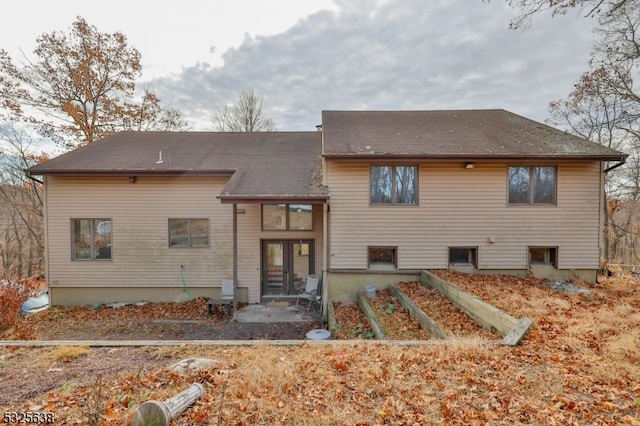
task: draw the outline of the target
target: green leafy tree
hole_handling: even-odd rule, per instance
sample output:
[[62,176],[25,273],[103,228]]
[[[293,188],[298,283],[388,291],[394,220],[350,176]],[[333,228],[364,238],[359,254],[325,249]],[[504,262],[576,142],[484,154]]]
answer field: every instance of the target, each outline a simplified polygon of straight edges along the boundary
[[159,100],[149,89],[145,89],[140,101],[135,99],[136,79],[141,76],[141,54],[127,43],[127,38],[121,33],[102,33],[79,16],[68,33],[62,32],[45,33],[38,37],[33,59],[25,58],[24,64],[16,65],[6,51],[0,49],[0,104],[5,110],[5,119],[26,122],[41,126],[49,132],[61,134],[72,140],[70,147],[92,142],[121,130],[180,130],[187,128],[178,111],[163,108]]

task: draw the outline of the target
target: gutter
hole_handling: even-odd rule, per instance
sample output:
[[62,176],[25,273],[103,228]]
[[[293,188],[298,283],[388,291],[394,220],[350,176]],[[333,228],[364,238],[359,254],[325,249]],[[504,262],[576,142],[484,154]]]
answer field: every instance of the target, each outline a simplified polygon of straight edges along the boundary
[[627,157],[625,156],[615,164],[609,167],[604,170],[604,173],[608,173],[608,172],[613,170],[625,164],[626,163],[626,159]]

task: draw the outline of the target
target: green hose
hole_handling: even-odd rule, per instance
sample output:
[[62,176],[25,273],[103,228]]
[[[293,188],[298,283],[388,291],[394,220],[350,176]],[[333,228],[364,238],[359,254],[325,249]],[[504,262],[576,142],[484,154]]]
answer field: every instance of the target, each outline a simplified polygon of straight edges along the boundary
[[192,296],[186,284],[184,277],[184,267],[185,266],[181,265],[181,272],[180,272],[182,284],[183,286],[183,290],[188,296],[189,300],[192,300]]

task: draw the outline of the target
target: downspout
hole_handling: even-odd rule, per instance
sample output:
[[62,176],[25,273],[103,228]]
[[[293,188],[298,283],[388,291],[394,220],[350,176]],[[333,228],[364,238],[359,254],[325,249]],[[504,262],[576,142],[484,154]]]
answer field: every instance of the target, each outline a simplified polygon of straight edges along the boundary
[[[614,164],[604,169],[601,180],[601,206],[600,213],[602,216],[600,220],[601,231],[599,234],[600,256],[599,269],[602,274],[609,260],[610,253],[609,252],[609,245],[610,243],[608,234],[608,230],[610,222],[605,185],[605,174],[625,164],[627,156],[626,156]],[[597,275],[596,277],[596,283],[597,281]]]
[[326,320],[327,306],[330,302],[328,293],[329,283],[328,269],[329,261],[329,207],[327,202],[323,206],[323,240],[324,244],[322,272],[322,301],[323,305],[322,309],[323,315],[323,320]]
[[238,273],[237,266],[238,258],[237,251],[238,253],[237,246],[238,246],[237,237],[238,230],[237,229],[237,216],[238,212],[236,203],[234,203],[233,207],[233,261],[232,259],[233,265],[233,320],[237,321],[238,294],[237,288],[238,286]]

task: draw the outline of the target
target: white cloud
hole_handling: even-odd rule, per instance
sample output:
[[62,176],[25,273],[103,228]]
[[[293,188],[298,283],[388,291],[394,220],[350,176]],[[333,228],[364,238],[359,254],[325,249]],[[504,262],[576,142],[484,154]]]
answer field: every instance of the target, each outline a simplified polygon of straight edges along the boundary
[[485,3],[456,0],[441,2],[426,2],[419,0],[388,0],[369,7],[371,1],[342,1],[338,10],[316,12],[279,34],[246,38],[242,44],[223,53],[223,66],[194,65],[184,69],[181,75],[157,80],[154,84],[161,99],[189,112],[205,129],[211,113],[227,102],[234,100],[242,89],[252,88],[264,98],[265,106],[281,130],[313,130],[323,109],[403,109],[504,108],[537,120],[545,120],[548,102],[565,96],[580,73],[585,70],[590,46],[590,21],[578,16],[539,17],[527,31],[509,31],[508,26],[514,12],[502,2]]

